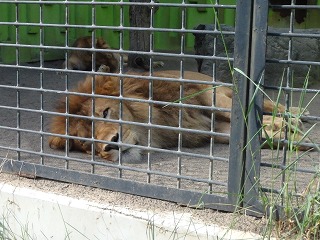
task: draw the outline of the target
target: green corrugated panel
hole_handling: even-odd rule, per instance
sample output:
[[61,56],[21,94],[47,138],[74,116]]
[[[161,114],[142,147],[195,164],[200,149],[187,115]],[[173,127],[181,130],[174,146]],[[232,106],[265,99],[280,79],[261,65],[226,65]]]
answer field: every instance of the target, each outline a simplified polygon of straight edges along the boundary
[[[106,6],[100,6],[96,8],[97,17],[96,20],[96,24],[99,26],[112,26],[119,27],[120,25],[120,14],[121,10],[120,6],[114,5],[110,5]],[[99,30],[96,35],[102,36],[108,43],[112,48],[119,49],[120,47],[120,31],[118,30]],[[128,5],[123,7],[124,22],[124,26],[128,27],[129,25],[129,9]],[[124,44],[123,47],[124,49],[128,49],[129,39],[129,35],[128,31],[123,31]],[[114,2],[118,2],[116,1],[111,1]]]
[[[177,7],[160,7],[155,14],[154,25],[155,28],[159,28],[180,29],[181,27],[181,9]],[[154,34],[154,44],[156,50],[169,51],[179,50],[180,48],[181,36],[178,32],[170,31],[165,32],[155,31]],[[160,3],[168,3],[173,1],[164,0]],[[174,2],[177,3],[177,1]]]
[[[24,23],[40,23],[40,6],[37,4],[18,4],[18,10],[19,22]],[[32,26],[20,26],[18,29],[18,43],[22,44],[39,46],[40,42],[40,27]],[[59,29],[51,27],[43,28],[44,44],[50,46],[61,46],[64,42],[64,32]],[[43,23],[61,23],[61,10],[63,6],[49,4],[45,4],[43,8]],[[19,62],[30,62],[39,60],[40,52],[39,48],[35,47],[19,47]],[[6,22],[14,22],[16,17],[15,8],[15,4],[0,4],[0,11],[7,14],[1,14],[1,21]],[[17,61],[16,56],[16,47],[5,47],[1,46],[1,61],[7,63],[14,63]],[[1,42],[16,44],[16,28],[13,26],[3,26],[0,28],[4,30],[5,34],[1,36]],[[58,51],[54,50],[52,51],[44,50],[44,56],[46,60],[51,60],[61,58],[63,57],[63,51]]]
[[[0,21],[3,22],[13,22],[15,21],[14,14],[14,9],[11,4],[0,4],[1,12],[0,17]],[[10,37],[12,33],[12,26],[8,25],[0,25],[0,41],[5,42],[9,41]]]
[[[0,13],[1,11],[0,17],[0,21],[3,22],[14,22],[15,20],[14,15],[15,17],[13,5],[9,4],[0,4]],[[13,34],[14,34],[14,28],[10,25],[1,25],[0,28],[0,41],[5,43],[9,43],[13,41],[15,38]],[[1,47],[0,49],[0,53],[1,61],[4,61],[4,57],[7,56],[11,56],[12,54],[7,53],[9,49],[7,48]],[[14,47],[13,49],[12,48],[14,54]]]
[[[168,51],[179,51],[181,42],[181,34],[174,31],[176,29],[181,29],[182,25],[182,10],[178,7],[160,7],[155,15],[154,22],[154,38],[155,50]],[[201,8],[195,7],[186,9],[186,29],[192,29],[199,24],[213,24],[215,16],[213,8]],[[108,6],[96,6],[96,17],[95,22],[97,26],[120,26],[120,6],[112,5]],[[87,5],[70,5],[69,10],[69,16],[70,24],[91,26],[92,20],[92,7],[89,0]],[[56,23],[65,24],[66,9],[65,5],[51,4],[43,4],[43,23]],[[65,46],[65,27],[44,27],[43,32],[44,44],[48,46]],[[40,19],[40,6],[37,4],[18,4],[19,22],[30,23],[39,23]],[[18,31],[19,33],[18,39],[20,44],[25,44],[38,46],[40,42],[40,27],[30,26],[21,26]],[[319,19],[320,11],[316,9],[308,9],[304,23],[294,25],[298,28],[320,28]],[[96,35],[101,36],[108,42],[110,46],[117,49],[120,45],[120,30],[107,30],[97,29]],[[26,62],[35,61],[39,60],[39,47],[27,48],[19,47],[19,62]],[[0,4],[0,21],[5,22],[15,22],[15,4],[7,4]],[[13,24],[6,26],[0,26],[0,41],[4,43],[16,43],[15,27]],[[218,9],[219,22],[229,25],[234,25],[235,13],[235,9]],[[16,47],[4,47],[0,47],[1,61],[8,63],[16,62]],[[269,20],[270,25],[276,27],[287,27],[289,22],[289,18],[281,18],[278,12],[270,11]],[[69,28],[69,46],[78,37],[90,35],[92,30],[85,28]],[[60,59],[64,57],[63,51],[51,50],[45,50],[44,55],[46,60]],[[194,43],[194,38],[192,34],[186,34],[186,49],[192,52]],[[129,26],[129,6],[123,6],[124,26]],[[124,43],[124,49],[128,49],[129,39],[129,31],[123,31]],[[210,4],[213,0],[189,0],[189,3],[200,4]],[[220,0],[219,4],[236,5],[236,0]],[[160,3],[181,3],[181,0],[161,0]],[[161,28],[174,29],[172,31],[162,32],[156,31],[156,28]],[[317,0],[317,4],[320,5],[320,0]],[[116,0],[109,0],[116,2]]]
[[[192,29],[200,24],[214,24],[215,20],[215,12],[217,12],[218,19],[220,24],[226,24],[234,27],[235,19],[235,9],[215,9],[213,7],[209,8],[187,8],[187,28]],[[193,50],[194,42],[194,38],[192,34],[187,34],[187,46],[186,46],[188,50]],[[190,3],[195,4],[212,4],[216,1],[206,0],[189,0]],[[218,4],[225,5],[236,5],[236,0],[220,0]]]
[[[155,15],[154,22],[155,31],[154,36],[155,49],[163,51],[179,51],[181,42],[181,34],[174,32],[175,29],[181,29],[182,25],[182,10],[178,7],[160,7]],[[98,26],[120,26],[120,6],[112,5],[107,6],[96,6],[96,15],[95,24]],[[186,29],[192,29],[199,24],[204,23],[213,23],[214,19],[214,10],[209,8],[204,9],[194,7],[186,9]],[[69,5],[69,23],[75,25],[86,25],[91,26],[92,20],[92,7],[89,0],[87,5]],[[43,23],[50,24],[65,24],[66,9],[65,5],[55,4],[43,4]],[[65,46],[65,27],[43,27],[43,41],[46,46]],[[40,23],[40,6],[37,4],[18,4],[19,22],[28,23]],[[30,26],[21,26],[19,29],[18,43],[38,46],[40,42],[40,27]],[[101,36],[107,41],[112,48],[118,49],[120,45],[120,30],[108,30],[96,29],[96,35]],[[39,47],[27,48],[19,47],[19,62],[29,62],[39,60]],[[15,4],[0,4],[0,20],[4,22],[15,22]],[[0,26],[0,41],[8,43],[16,43],[15,26]],[[83,36],[91,35],[91,30],[87,28],[68,28],[69,46],[74,42],[76,38]],[[17,47],[5,47],[1,46],[1,62],[12,63],[16,62],[15,52]],[[234,10],[219,10],[219,17],[222,22],[234,23]],[[44,50],[45,60],[63,59],[65,52],[55,50]],[[129,6],[123,6],[124,26],[129,26]],[[188,51],[193,49],[193,34],[186,34],[186,47]],[[124,49],[128,49],[129,45],[129,31],[123,31],[124,43]],[[161,0],[161,3],[181,3],[181,0]],[[210,3],[209,0],[190,0],[190,3]],[[156,31],[156,28],[163,28],[174,29],[172,31],[164,32]],[[235,0],[221,0],[220,3],[225,4],[235,3]],[[115,0],[110,0],[116,2]]]
[[[306,9],[306,15],[302,22],[298,23],[295,19],[294,24],[294,28],[303,29],[320,28],[320,10],[318,9]],[[280,11],[275,11],[271,10],[269,11],[269,15],[268,22],[269,26],[281,28],[289,28],[290,24],[290,12],[289,15],[284,17],[280,15]],[[313,2],[308,4],[313,4],[320,5],[320,0],[316,0],[318,1],[311,1]],[[297,16],[297,11],[296,14]]]

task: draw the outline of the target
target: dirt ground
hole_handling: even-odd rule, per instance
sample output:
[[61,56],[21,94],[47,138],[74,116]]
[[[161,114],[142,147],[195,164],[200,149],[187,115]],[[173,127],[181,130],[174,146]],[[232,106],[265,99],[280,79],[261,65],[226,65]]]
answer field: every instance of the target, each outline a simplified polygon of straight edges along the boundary
[[[153,209],[157,211],[170,210],[178,212],[189,212],[195,217],[216,224],[240,230],[261,233],[266,223],[264,219],[260,219],[244,215],[239,215],[228,213],[222,213],[211,209],[199,210],[182,207],[176,204],[158,200],[71,184],[52,181],[43,179],[32,180],[2,173],[0,173],[0,181],[20,186],[43,190],[78,198],[82,198],[103,203],[111,203],[128,207]],[[21,108],[53,111],[56,100],[61,96],[50,90],[61,91],[65,90],[65,82],[63,77],[54,71],[43,71],[28,69],[21,69],[18,73],[12,68],[1,68],[0,83],[1,85],[0,106],[17,106],[17,90],[1,88],[4,85],[16,86],[17,80],[17,73],[19,78],[19,86],[24,87],[20,92],[18,103]],[[48,130],[50,115],[25,111],[20,111],[20,122],[17,121],[17,111],[0,107],[0,126],[6,126],[0,128],[0,160],[16,159],[17,155],[15,151],[8,149],[17,147],[18,136],[15,130],[9,128],[16,128],[17,124],[22,128],[31,130],[20,134],[20,147],[30,152],[20,153],[21,160],[39,164],[40,157],[31,153],[41,151],[42,143],[44,153],[64,156],[64,152],[53,150],[48,147],[46,136],[43,140],[37,132]],[[221,186],[214,186],[213,191],[218,195],[225,196],[227,191],[226,185],[228,181],[228,162],[220,161],[214,161],[211,165],[209,160],[183,156],[181,160],[181,170],[183,175],[201,179],[208,179],[210,168],[213,172],[213,180],[220,182]],[[282,176],[279,171],[269,167],[261,167],[261,185],[265,188],[272,187],[276,189],[281,188],[281,178],[285,177],[295,183],[300,192],[304,191],[315,174],[309,173],[299,173],[295,175]],[[165,172],[172,176],[177,173],[177,156],[165,153],[151,153],[152,170]],[[313,170],[319,169],[320,152],[312,151],[304,154],[300,152],[297,168]],[[208,190],[208,184],[200,181],[181,180],[181,189],[193,190],[201,192]],[[151,184],[175,188],[177,184],[176,178],[151,175]],[[265,164],[280,164],[284,153],[280,151],[280,155],[276,157],[276,151],[262,150],[262,159]],[[123,171],[123,178],[145,183],[147,177],[147,173],[141,172]],[[229,155],[229,145],[215,144],[213,152],[214,156],[227,159]],[[96,174],[118,177],[118,169],[99,165],[96,169]],[[312,116],[320,117],[320,95],[309,104],[308,108]],[[65,160],[54,158],[44,157],[45,165],[64,168]],[[81,164],[77,162],[70,162],[70,169],[86,172],[90,172],[91,164]],[[310,134],[310,140],[320,144],[320,124],[316,124]],[[123,164],[139,169],[148,169],[146,157],[140,162]],[[190,152],[208,155],[210,151],[210,145],[200,148],[183,150]],[[81,74],[70,74],[70,87],[75,86],[79,80],[85,77]],[[44,66],[53,69],[61,67],[62,61],[46,62]],[[69,155],[76,158],[90,160],[92,156],[73,152]],[[196,66],[195,62],[186,62],[186,69],[196,71]],[[179,69],[179,62],[166,64],[166,69]],[[305,125],[307,130],[317,122],[309,121]],[[312,98],[314,94],[307,94],[305,102]],[[34,89],[43,87],[42,95]],[[289,156],[289,161],[294,161],[298,156]],[[319,83],[311,87],[320,90],[320,81]],[[38,63],[26,65],[36,67]],[[293,100],[297,105],[297,96]],[[275,93],[270,93],[275,97]]]

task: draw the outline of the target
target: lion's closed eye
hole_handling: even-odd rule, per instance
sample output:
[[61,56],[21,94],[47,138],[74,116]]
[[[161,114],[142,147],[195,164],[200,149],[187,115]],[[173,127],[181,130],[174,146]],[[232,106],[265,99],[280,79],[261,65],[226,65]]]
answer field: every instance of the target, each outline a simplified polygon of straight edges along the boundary
[[109,119],[111,114],[110,108],[109,107],[107,108],[103,111],[103,118]]

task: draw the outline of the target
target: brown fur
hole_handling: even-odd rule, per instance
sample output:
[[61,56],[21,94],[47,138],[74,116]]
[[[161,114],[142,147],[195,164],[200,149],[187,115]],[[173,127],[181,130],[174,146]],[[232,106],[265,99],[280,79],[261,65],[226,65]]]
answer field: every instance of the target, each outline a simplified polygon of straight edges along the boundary
[[[70,52],[70,55],[67,62],[67,68],[70,69],[81,70],[85,70],[89,71],[92,70],[92,60],[93,52],[86,50],[74,50]],[[119,64],[119,59],[120,59],[119,55],[114,53],[108,52],[95,52],[95,70],[97,70],[101,65],[105,65],[109,67],[112,73],[118,72]],[[80,37],[74,42],[73,47],[82,48],[93,48],[92,39],[91,35],[85,37]],[[94,47],[97,49],[110,49],[109,45],[105,41],[103,38],[99,37],[96,40]],[[63,66],[66,67],[66,62],[64,62]]]
[[[92,61],[93,51],[83,50],[71,50],[68,60],[63,63],[63,68],[65,68],[67,62],[67,68],[73,70],[79,70],[92,71]],[[94,70],[98,70],[102,65],[108,66],[111,73],[115,73],[119,71],[120,54],[108,52],[95,52],[95,63],[96,65]],[[72,47],[83,48],[92,48],[92,36],[79,37],[73,44]],[[110,47],[102,37],[96,39],[94,47],[97,49],[110,49]],[[161,61],[153,61],[153,68],[159,68],[164,66],[164,63]],[[146,62],[146,65],[141,65],[142,63],[137,62],[137,67],[142,68],[149,71],[149,66]],[[123,54],[123,60],[125,66],[128,62],[128,56]]]
[[[119,123],[100,120],[95,120],[95,126],[94,139],[102,141],[107,141],[111,143],[96,142],[95,147],[96,154],[108,160],[115,161],[118,157],[118,141],[119,135],[122,142],[128,144],[147,146],[148,127],[125,124],[121,124],[122,134],[119,134]],[[72,95],[69,98],[69,113],[79,115],[89,116],[93,113],[97,117],[118,120],[120,100],[100,97],[95,98],[95,109],[92,111],[92,97]],[[183,128],[210,131],[212,111],[185,107],[181,108]],[[165,107],[159,104],[154,103],[150,105],[152,110],[152,124],[179,128],[179,107],[169,105]],[[122,100],[122,120],[127,121],[148,124],[149,104],[135,101]],[[205,91],[193,97],[185,99],[182,103],[205,106],[212,106],[213,91],[208,89],[209,85],[202,84],[184,83],[183,88],[184,96],[189,96],[200,91]],[[180,83],[156,80],[153,83],[153,100],[157,101],[172,102],[180,98]],[[149,100],[149,81],[137,78],[123,78],[123,97]],[[151,147],[166,148],[177,146],[179,130],[166,130],[154,127],[151,131]],[[120,81],[118,77],[104,76],[95,76],[95,93],[101,95],[120,96]],[[264,116],[265,131],[262,133],[279,139],[284,136],[284,127],[287,123],[279,117]],[[91,121],[77,118],[69,117],[69,135],[81,137],[91,138]],[[215,91],[215,106],[221,108],[231,108],[232,102],[232,90],[225,87],[218,87]],[[201,146],[210,139],[209,135],[182,132],[182,146],[191,147]],[[230,112],[215,111],[215,128],[217,132],[230,133]],[[52,119],[51,132],[64,135],[66,119],[62,116],[56,116]],[[91,153],[91,142],[70,139],[70,148]],[[91,94],[92,90],[92,77],[87,77],[87,79],[80,83],[75,92]],[[49,142],[50,148],[61,149],[65,148],[66,140],[61,137],[50,137]],[[212,77],[194,72],[185,72],[185,79],[198,79],[204,81],[212,81]],[[179,76],[179,71],[156,71],[153,76],[177,79]],[[134,153],[133,148],[122,146],[121,150],[131,157],[136,154],[136,159],[140,157],[140,152]],[[274,104],[267,99],[264,104],[265,110],[273,111]],[[302,139],[302,135],[289,133],[290,139],[298,141]],[[222,137],[215,137],[215,142],[228,143],[228,138]],[[65,102],[62,101],[57,111],[65,113]],[[286,109],[280,104],[277,109],[282,112]],[[292,125],[296,123],[297,127],[302,127],[300,121],[290,123]]]

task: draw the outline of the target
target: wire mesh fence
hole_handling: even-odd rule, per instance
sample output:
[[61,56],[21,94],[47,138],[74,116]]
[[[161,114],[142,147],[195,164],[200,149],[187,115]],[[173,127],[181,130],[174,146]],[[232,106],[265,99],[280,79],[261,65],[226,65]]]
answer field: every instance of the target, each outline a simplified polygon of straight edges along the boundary
[[[318,102],[319,87],[318,74],[319,60],[315,54],[320,34],[316,29],[310,30],[309,22],[320,8],[316,5],[280,5],[264,3],[260,1],[253,3],[245,1],[177,2],[34,1],[2,1],[0,7],[6,13],[0,17],[1,37],[1,81],[0,150],[3,170],[26,176],[39,177],[71,182],[177,202],[191,206],[205,207],[233,211],[238,205],[253,209],[252,214],[264,211],[260,196],[265,193],[269,197],[280,192],[287,180],[300,195],[318,172],[319,160],[318,144],[319,120]],[[280,125],[292,118],[290,110],[292,106],[309,109],[308,114],[300,114],[304,127],[300,123],[296,128],[308,134],[308,140],[301,144],[307,149],[314,147],[313,151],[296,152],[291,149],[292,142],[306,139],[302,133],[292,141],[289,123],[278,140],[281,144],[273,150],[261,150],[261,143],[270,136],[268,130],[261,130],[262,114],[281,118]],[[277,113],[268,108],[262,109],[262,99],[268,99],[266,92],[274,104],[278,98],[285,108]],[[136,12],[144,8],[147,25],[131,24]],[[302,16],[304,27],[296,21],[295,11],[302,8],[307,12]],[[133,47],[134,34],[145,34]],[[310,52],[309,56],[301,43],[306,39]],[[275,24],[275,18],[281,18],[281,28]],[[231,89],[236,89],[233,104]],[[289,10],[290,14],[283,17],[283,10]],[[268,15],[270,25],[267,32]]]

